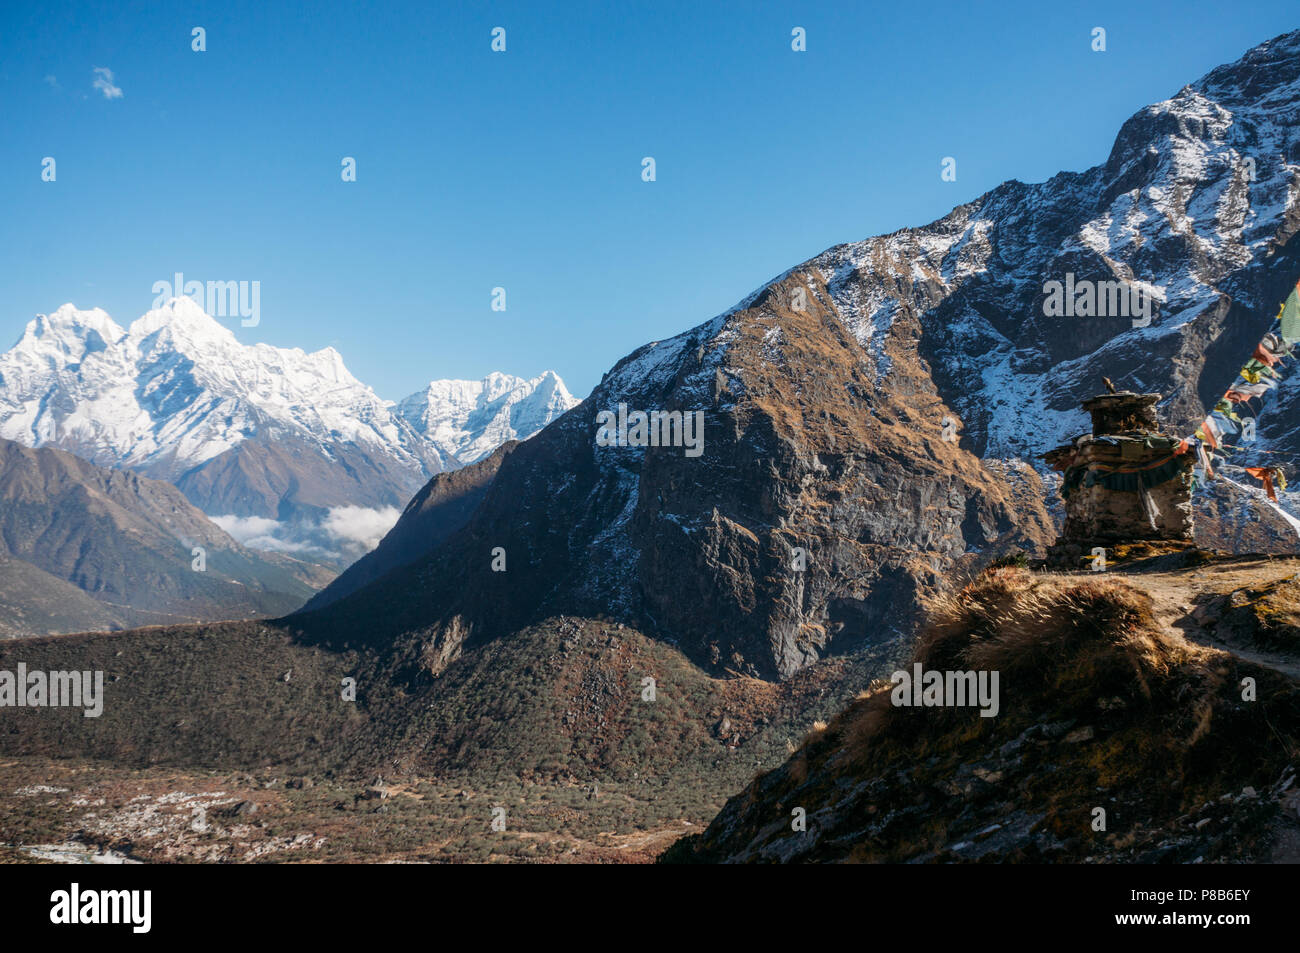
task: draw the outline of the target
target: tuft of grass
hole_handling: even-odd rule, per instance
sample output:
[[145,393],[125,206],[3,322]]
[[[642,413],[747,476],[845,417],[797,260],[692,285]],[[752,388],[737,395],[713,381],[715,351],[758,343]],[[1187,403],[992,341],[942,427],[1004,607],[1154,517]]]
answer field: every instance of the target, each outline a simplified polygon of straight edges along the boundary
[[1029,568],[1029,558],[1024,552],[1015,552],[1002,556],[995,560],[989,565],[988,569],[1021,568]]

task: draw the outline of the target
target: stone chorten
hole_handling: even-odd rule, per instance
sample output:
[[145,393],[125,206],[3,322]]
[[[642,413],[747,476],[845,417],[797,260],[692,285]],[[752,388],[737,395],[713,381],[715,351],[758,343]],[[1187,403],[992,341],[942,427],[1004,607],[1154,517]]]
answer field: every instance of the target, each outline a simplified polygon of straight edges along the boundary
[[1192,452],[1176,453],[1181,439],[1160,434],[1155,407],[1161,395],[1114,392],[1090,398],[1081,405],[1092,416],[1092,432],[1075,438],[1072,443],[1043,454],[1043,459],[1064,474],[1060,492],[1065,502],[1066,518],[1062,533],[1048,553],[1048,565],[1076,570],[1095,547],[1109,548],[1120,542],[1160,540],[1187,543],[1192,542],[1191,471],[1196,459]]

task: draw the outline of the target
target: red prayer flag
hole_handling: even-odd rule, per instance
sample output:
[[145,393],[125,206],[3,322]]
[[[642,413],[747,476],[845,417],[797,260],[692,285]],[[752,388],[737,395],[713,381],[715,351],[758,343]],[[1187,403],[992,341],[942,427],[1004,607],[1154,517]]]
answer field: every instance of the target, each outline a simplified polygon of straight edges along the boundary
[[1274,366],[1277,361],[1277,357],[1267,352],[1262,343],[1257,346],[1253,355],[1254,359],[1270,367]]
[[1273,472],[1271,468],[1244,468],[1247,473],[1263,483],[1263,487],[1270,500],[1277,503],[1277,497],[1274,490],[1273,481]]

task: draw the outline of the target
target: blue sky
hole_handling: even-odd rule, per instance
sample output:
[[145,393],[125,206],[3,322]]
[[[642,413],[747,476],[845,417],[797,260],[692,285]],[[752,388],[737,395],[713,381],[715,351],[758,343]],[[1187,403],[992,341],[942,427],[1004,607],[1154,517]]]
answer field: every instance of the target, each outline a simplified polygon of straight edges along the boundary
[[[1300,25],[1293,0],[1239,5],[1182,0],[1176,3],[498,3],[285,4],[228,2],[207,4],[3,4],[0,21],[0,347],[9,347],[32,316],[64,303],[102,307],[124,324],[149,309],[153,284],[182,271],[188,279],[261,282],[261,325],[251,329],[227,319],[240,340],[306,348],[337,346],[353,373],[393,400],[435,377],[477,378],[494,369],[529,376],[551,367],[582,397],[617,359],[641,344],[685,330],[725,309],[775,275],[834,244],[928,222],[1010,178],[1033,181],[1103,162],[1123,119],[1262,41]],[[357,182],[340,181],[342,157],[356,158]],[[939,178],[944,156],[957,158],[957,182]],[[506,53],[491,52],[491,30],[506,28]],[[1091,51],[1091,30],[1107,30],[1107,52]],[[790,50],[795,26],[807,30],[807,52]],[[206,29],[207,52],[190,50],[195,26]],[[656,182],[641,179],[643,156],[656,158]],[[505,287],[507,311],[491,310],[493,287]],[[40,180],[45,156],[57,161],[56,182]]]

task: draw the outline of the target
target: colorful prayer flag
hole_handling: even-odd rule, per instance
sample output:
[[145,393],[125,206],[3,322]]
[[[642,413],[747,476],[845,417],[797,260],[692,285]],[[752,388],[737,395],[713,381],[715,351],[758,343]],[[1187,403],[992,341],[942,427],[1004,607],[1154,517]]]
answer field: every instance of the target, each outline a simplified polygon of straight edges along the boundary
[[1282,340],[1288,344],[1300,341],[1300,284],[1292,290],[1285,303],[1280,314]]

